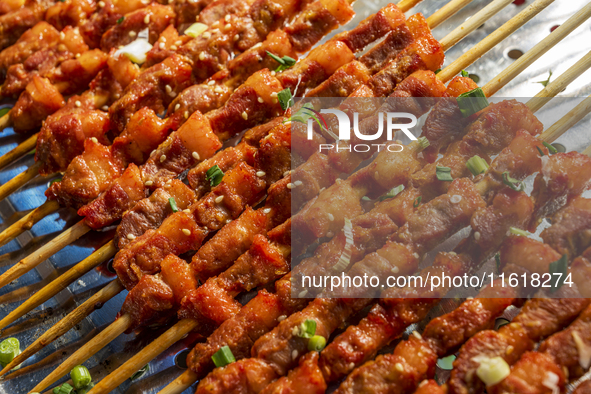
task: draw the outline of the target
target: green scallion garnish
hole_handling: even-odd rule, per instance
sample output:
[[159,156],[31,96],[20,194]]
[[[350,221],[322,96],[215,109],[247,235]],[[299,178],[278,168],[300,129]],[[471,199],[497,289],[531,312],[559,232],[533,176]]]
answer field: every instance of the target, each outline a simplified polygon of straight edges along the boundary
[[544,152],[542,151],[540,147],[536,146],[537,149],[541,157],[545,156]]
[[558,150],[553,146],[547,142],[542,142],[543,145],[548,149],[550,154],[553,154],[558,153]]
[[210,181],[210,186],[213,187],[219,185],[222,181],[224,174],[223,172],[218,165],[215,165],[206,171],[206,180]]
[[504,184],[508,186],[513,190],[517,191],[521,191],[524,190],[524,186],[522,182],[513,178],[509,176],[509,172],[505,171],[502,175]]
[[89,393],[92,388],[94,387],[94,383],[91,382],[90,384],[80,389],[77,389],[77,394],[85,394]]
[[76,389],[80,389],[87,386],[91,383],[92,379],[91,375],[89,371],[85,366],[81,365],[77,365],[70,371],[70,376]]
[[553,279],[556,272],[561,274],[557,281],[551,284],[552,286],[550,292],[553,293],[559,289],[564,283],[566,279],[567,273],[568,262],[567,255],[563,254],[561,258],[554,262],[550,263],[549,268],[549,273]]
[[67,383],[65,383],[60,386],[54,388],[53,391],[54,394],[71,394],[74,390],[74,388],[70,385]]
[[457,101],[458,105],[463,117],[468,117],[480,111],[488,106],[489,104],[485,94],[480,87],[473,90],[465,93],[464,93],[457,97]]
[[476,176],[482,173],[486,172],[489,167],[487,162],[483,159],[477,155],[476,155],[472,157],[466,162],[466,166],[473,175]]
[[399,186],[392,188],[389,192],[384,195],[379,197],[378,200],[380,202],[386,199],[395,197],[397,195],[404,190],[404,185],[399,185]]
[[436,169],[436,175],[438,180],[443,181],[453,181],[453,179],[451,175],[451,168],[447,167],[437,166]]
[[301,324],[299,329],[298,336],[302,338],[311,338],[315,335],[316,331],[316,321],[311,319],[307,319],[306,321]]
[[147,364],[139,370],[134,373],[130,378],[130,380],[135,380],[144,375],[149,369],[149,364]]
[[278,91],[277,97],[281,106],[283,110],[285,110],[293,105],[294,103],[293,97],[291,92],[289,88],[287,88],[283,90],[279,92]]
[[126,18],[122,17],[120,18],[116,21],[118,23],[116,24],[121,24],[124,20]]
[[510,230],[511,234],[522,236],[529,236],[530,234],[528,232],[518,228],[514,227],[510,227]]
[[2,117],[9,113],[12,107],[5,107],[0,109],[0,117]]
[[212,357],[212,359],[216,367],[222,367],[227,365],[236,361],[236,360],[233,354],[228,346],[226,345],[216,352]]
[[296,60],[288,56],[284,56],[281,58],[276,55],[275,55],[268,51],[266,51],[268,55],[280,64],[278,68],[274,71],[279,72],[280,72],[291,67],[296,64]]
[[464,77],[469,77],[469,73],[465,70],[462,70],[461,72],[461,76]]
[[315,335],[309,340],[308,345],[308,350],[311,351],[319,351],[323,350],[326,345],[326,340],[323,336],[317,335]]
[[172,197],[168,199],[169,203],[169,204],[173,212],[175,212],[175,213],[179,211],[178,207],[174,198]]
[[416,208],[419,206],[422,200],[422,196],[420,196],[416,198],[413,203],[413,207]]
[[15,338],[7,338],[0,343],[0,363],[3,367],[9,364],[16,356],[20,354],[20,342]]
[[437,366],[442,369],[445,370],[452,370],[453,368],[453,362],[455,361],[456,357],[455,355],[451,355],[446,357],[438,359],[437,362]]

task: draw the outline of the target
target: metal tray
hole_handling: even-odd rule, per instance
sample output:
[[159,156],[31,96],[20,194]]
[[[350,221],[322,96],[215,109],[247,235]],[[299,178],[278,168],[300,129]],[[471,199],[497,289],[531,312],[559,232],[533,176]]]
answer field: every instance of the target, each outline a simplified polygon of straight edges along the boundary
[[[19,371],[0,383],[0,393],[13,394],[26,393],[56,366],[82,344],[115,319],[127,293],[123,292],[85,319],[72,330],[27,361]],[[583,0],[558,0],[527,24],[467,69],[470,73],[478,76],[482,85],[514,61],[508,54],[515,50],[525,52],[550,33],[552,27],[560,24],[588,2]],[[17,337],[24,348],[55,323],[114,277],[106,264],[87,274],[59,294],[6,329],[3,335]],[[87,234],[73,245],[67,247],[27,274],[0,290],[0,317],[4,317],[29,295],[87,256],[113,234],[109,231]],[[591,49],[591,21],[587,21],[562,42],[533,64],[523,73],[498,93],[496,97],[532,97],[543,87],[534,81],[546,80],[551,69],[554,76],[558,76]],[[63,209],[44,219],[27,232],[0,249],[0,273],[79,220],[74,211]],[[173,346],[150,363],[148,372],[133,381],[128,380],[113,393],[156,393],[183,372],[184,350],[193,346],[195,340],[190,336]],[[164,331],[146,330],[140,334],[122,335],[86,362],[95,381],[103,377]],[[44,193],[50,179],[42,178],[33,181],[0,203],[1,230],[44,202]],[[529,0],[522,5],[511,4],[447,53],[446,65],[455,59],[533,1]],[[582,150],[591,142],[590,119],[589,115],[557,141],[570,150]],[[434,30],[435,38],[441,38],[487,4],[487,0],[475,0],[455,16]],[[356,26],[361,20],[387,4],[385,0],[357,0],[354,6],[358,16],[341,30]],[[591,93],[591,72],[587,72],[563,92],[561,96],[584,97]],[[29,154],[0,172],[0,184],[4,183],[33,164],[33,155]],[[24,139],[9,129],[0,135],[0,154],[7,152]],[[445,4],[447,0],[425,0],[406,15],[421,11],[426,17]],[[439,314],[450,310],[457,305],[453,300],[445,300],[437,310]],[[555,120],[549,115],[544,121],[547,127]],[[194,387],[184,392],[194,393]],[[438,377],[446,377],[441,370]]]

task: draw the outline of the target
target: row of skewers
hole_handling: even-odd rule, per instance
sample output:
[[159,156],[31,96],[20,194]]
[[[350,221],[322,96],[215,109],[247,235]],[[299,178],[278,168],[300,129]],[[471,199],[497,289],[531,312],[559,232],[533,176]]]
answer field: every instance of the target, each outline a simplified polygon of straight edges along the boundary
[[[130,81],[122,96],[110,106],[108,118],[96,105],[78,117],[91,123],[87,129],[98,134],[84,140],[84,153],[67,162],[63,180],[51,186],[47,193],[65,205],[77,207],[87,220],[61,238],[73,241],[91,228],[99,228],[120,220],[116,241],[57,281],[66,283],[114,254],[118,278],[92,299],[78,319],[91,310],[88,308],[126,288],[129,291],[122,314],[112,326],[105,330],[33,390],[42,390],[123,331],[168,321],[177,314],[182,320],[164,335],[169,340],[156,342],[133,358],[109,379],[104,379],[90,392],[108,392],[128,377],[129,370],[196,328],[209,338],[191,352],[191,370],[165,390],[181,391],[213,369],[212,356],[235,340],[230,348],[234,357],[245,359],[216,369],[202,380],[197,390],[305,390],[300,385],[322,392],[325,384],[350,374],[339,390],[377,390],[370,385],[384,378],[386,391],[396,386],[397,379],[405,377],[403,391],[432,375],[429,358],[411,359],[411,353],[418,347],[432,355],[444,355],[487,327],[509,304],[518,303],[524,294],[510,294],[499,302],[491,299],[474,318],[483,319],[452,344],[434,344],[437,338],[427,330],[401,344],[399,353],[362,365],[375,357],[378,350],[401,334],[400,329],[413,323],[396,318],[405,315],[401,308],[394,317],[395,304],[416,310],[417,301],[406,297],[406,293],[388,295],[373,307],[366,320],[348,329],[320,354],[306,352],[312,338],[299,337],[293,330],[309,320],[317,322],[315,332],[327,340],[337,326],[373,303],[371,298],[354,301],[319,297],[314,300],[291,298],[288,257],[291,253],[291,226],[313,226],[316,223],[307,219],[332,215],[329,226],[308,228],[318,237],[336,234],[323,250],[327,257],[343,246],[345,212],[357,212],[349,218],[363,230],[363,220],[381,218],[380,226],[372,230],[372,245],[363,245],[367,252],[384,248],[391,260],[389,269],[396,267],[402,276],[417,271],[420,255],[468,224],[473,215],[496,215],[505,219],[495,234],[476,230],[455,254],[442,254],[431,269],[467,269],[465,261],[486,256],[499,248],[508,227],[526,227],[549,213],[545,206],[559,195],[574,197],[587,187],[584,157],[549,156],[547,148],[531,137],[542,132],[530,109],[519,103],[491,104],[477,119],[458,117],[458,111],[440,120],[444,103],[433,108],[431,134],[428,127],[423,132],[430,144],[422,140],[398,158],[400,163],[389,163],[385,154],[355,174],[356,183],[336,181],[338,173],[353,171],[359,158],[341,153],[324,155],[309,152],[306,163],[292,172],[289,139],[299,138],[297,128],[283,123],[288,117],[279,95],[287,87],[292,95],[304,88],[310,96],[454,97],[477,87],[468,78],[456,77],[447,88],[440,81],[447,81],[550,2],[537,2],[473,50],[435,76],[443,61],[442,51],[459,37],[446,37],[439,44],[432,38],[428,26],[433,27],[456,10],[461,2],[453,2],[435,18],[425,19],[419,15],[406,19],[394,5],[385,8],[357,28],[338,36],[291,67],[275,74],[264,69],[249,76],[239,74],[253,55],[246,50],[202,84],[186,88],[161,84],[173,80],[183,60],[173,54]],[[505,184],[501,175],[511,169],[511,177],[518,179],[541,170],[540,151],[559,166],[572,166],[570,183],[562,180],[563,189],[548,188],[542,180],[537,190],[536,205],[520,211],[518,217],[503,217],[503,210],[533,203],[526,195],[500,189]],[[340,341],[356,343],[353,336],[364,334],[359,327],[374,333],[380,317],[387,332],[362,357],[338,354]],[[516,73],[589,16],[586,8],[504,75]],[[459,204],[456,217],[450,218],[451,228],[441,228],[429,235],[417,231],[428,217],[433,219],[434,206]],[[385,200],[366,214],[354,205],[365,195],[380,195],[401,184],[408,186],[400,195]],[[499,155],[475,187],[464,163],[475,154],[490,163],[490,156]],[[485,122],[487,111],[523,120],[509,131]],[[303,37],[302,25],[290,24],[272,40],[285,49],[293,37]],[[436,179],[436,164],[427,164],[439,151],[447,153],[439,163],[449,168],[454,180],[451,184]],[[243,307],[235,301],[236,294],[275,283],[276,294],[263,291]],[[2,276],[8,283],[39,262],[40,257],[22,260]],[[509,2],[497,2],[462,27],[462,35],[479,26],[492,12]],[[329,196],[349,196],[352,211],[333,210],[326,203]],[[291,192],[300,182],[310,186],[299,195],[296,208],[311,200],[302,211],[290,213]],[[223,141],[249,127],[240,145],[215,153]],[[488,302],[480,299],[468,301],[438,323]],[[69,99],[67,116],[84,107],[83,100],[97,91]],[[496,146],[482,145],[482,131],[504,133]],[[364,273],[373,268],[370,260],[357,261],[352,257],[346,266]],[[113,122],[120,132],[109,149],[104,122]],[[318,270],[333,267],[318,265],[324,255],[317,255],[297,268]],[[550,84],[541,96],[559,93],[555,90],[572,80],[573,74]],[[45,121],[40,136],[59,144],[59,135]],[[355,61],[353,54],[384,35],[386,39]],[[190,188],[173,178],[191,165],[198,163],[189,173]],[[376,180],[365,175],[382,165],[390,170]],[[143,89],[153,108],[145,108],[134,89]],[[158,82],[161,102],[153,100],[154,87],[145,90],[147,82]],[[509,80],[500,77],[501,82],[483,87],[488,96]],[[177,255],[197,249],[190,266]],[[295,59],[295,51],[274,55],[285,63]],[[25,352],[6,367],[4,373],[32,354]],[[363,122],[369,131],[377,120],[370,112]],[[224,174],[218,185],[209,170],[215,168]],[[50,284],[42,297],[51,297],[59,287]],[[171,115],[163,121],[155,115],[167,107]],[[536,153],[530,160],[513,160],[516,155]],[[411,163],[414,173],[406,173],[395,169]],[[52,145],[39,139],[37,152]],[[564,318],[563,326],[576,318],[576,312]],[[200,77],[188,68],[187,81]],[[60,329],[70,328],[73,320],[67,318]],[[556,126],[551,137],[564,131],[564,126]],[[48,248],[64,247],[63,241],[50,244]],[[396,242],[386,242],[386,237],[396,233]],[[588,60],[583,58],[577,69],[585,69]],[[417,105],[418,116],[430,109]],[[64,150],[53,151],[54,157],[64,157]],[[317,135],[315,144],[322,143],[327,136]],[[424,311],[437,301],[425,300]],[[265,205],[250,209],[266,196]],[[507,260],[522,268],[522,260]],[[163,65],[172,57],[180,63]],[[446,126],[440,135],[435,124]],[[457,103],[454,99],[447,104],[453,110]],[[89,163],[107,163],[92,169]],[[201,246],[207,234],[215,235]],[[300,245],[311,240],[297,239]],[[530,104],[534,111],[540,102]]]

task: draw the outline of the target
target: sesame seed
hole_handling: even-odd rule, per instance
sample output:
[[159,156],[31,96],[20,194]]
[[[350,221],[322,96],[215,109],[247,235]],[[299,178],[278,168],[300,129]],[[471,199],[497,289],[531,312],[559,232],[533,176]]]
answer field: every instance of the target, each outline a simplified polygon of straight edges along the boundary
[[203,52],[200,52],[199,56],[199,60],[203,61],[204,59],[205,61],[206,56],[205,52],[201,51]]
[[287,186],[288,189],[292,189],[296,187],[295,186],[293,183],[288,183]]
[[265,101],[261,98],[263,97],[258,97],[257,100],[259,103],[263,103]]
[[177,93],[173,91],[172,90],[169,94],[169,96],[174,98],[175,96],[176,98]]
[[101,109],[104,111],[108,111],[109,107],[106,105],[104,105]]
[[177,103],[175,106],[174,110],[176,111],[181,108],[179,107],[181,106],[180,103]]
[[166,92],[169,93],[172,91],[172,87],[171,86],[167,84],[165,87]]
[[248,119],[248,115],[246,111],[243,111],[241,115],[242,115],[243,119],[246,120]]
[[231,20],[231,16],[228,14],[227,14],[224,19],[225,19],[226,22],[229,22]]
[[150,0],[141,0],[141,3],[145,5],[148,5],[150,2]]
[[219,196],[215,198],[215,202],[219,204],[220,203],[223,201],[224,196],[222,195],[223,196]]
[[159,44],[159,48],[163,50],[165,49],[165,44],[166,43],[162,42],[160,43]]
[[295,181],[294,184],[296,186],[300,186],[302,185],[302,181],[298,180],[299,181]]
[[189,115],[189,113],[190,112],[186,111],[184,113],[184,118],[187,119],[188,119]]
[[150,20],[150,16],[149,14],[145,16],[144,21],[145,24],[149,24]]
[[224,29],[225,31],[229,31],[232,27],[232,25],[230,24],[226,24],[228,25],[225,25]]
[[355,368],[355,364],[356,363],[353,362],[349,363],[348,368],[349,369],[353,369]]
[[205,31],[202,35],[202,37],[205,39],[210,39],[211,37],[211,33],[206,31],[206,33]]
[[196,160],[200,160],[200,157],[198,153],[194,151],[193,153],[192,151],[192,157]]
[[404,368],[402,364],[400,363],[396,363],[395,365],[395,369],[400,372],[403,372],[404,370]]
[[258,48],[262,46],[262,43],[258,42],[260,43],[258,43],[253,46],[252,45],[252,49],[254,49]]
[[289,175],[290,175],[291,171],[287,170],[289,171],[286,171],[283,173],[283,177],[285,177]]
[[328,217],[329,221],[332,221],[330,222],[334,221],[334,216],[330,213],[328,213]]
[[257,171],[256,174],[259,177],[263,177],[267,174],[263,171]]
[[146,187],[147,186],[151,186],[153,185],[153,181],[149,180],[144,183]]
[[120,97],[120,93],[115,93],[114,97],[117,99],[121,98]]
[[263,211],[263,213],[268,214],[270,211],[271,213],[271,208],[264,208]]
[[269,97],[276,98],[278,94],[276,93],[278,92],[273,92],[269,95],[271,96]]
[[210,80],[208,83],[209,86],[211,86],[215,85],[215,80]]
[[287,317],[286,315],[282,315],[277,318],[278,322],[280,322],[286,319]]
[[133,240],[136,239],[136,236],[133,234],[129,233],[128,235],[127,233],[127,237],[129,240]]
[[179,48],[175,45],[171,45],[170,50],[175,51]]
[[186,213],[191,213],[190,209],[184,209],[183,212]]
[[213,28],[212,33],[216,34],[220,32],[220,30],[218,29],[214,29]]
[[164,162],[166,159],[166,155],[161,155],[160,160],[160,162]]
[[293,350],[292,353],[292,360],[293,360],[297,359],[298,355],[298,351],[297,350]]
[[98,139],[96,137],[92,137],[91,140],[93,143],[98,143]]
[[271,73],[272,76],[275,76],[276,74],[275,70],[274,72],[273,70]]
[[293,327],[292,331],[292,335],[294,336],[298,334],[299,330],[298,327]]
[[211,26],[213,28],[217,28],[219,25],[219,21],[214,22]]
[[331,231],[329,231],[326,235],[327,237],[332,238],[334,235],[335,234]]
[[188,229],[182,229],[183,234],[187,236],[191,235],[191,231]]
[[416,331],[413,331],[412,334],[415,338],[420,339],[422,339],[422,337],[420,333]]
[[391,272],[395,274],[397,274],[399,272],[399,268],[397,266],[393,266],[395,267],[392,267]]
[[223,90],[221,86],[217,86],[214,88],[214,92],[217,93],[223,93]]
[[238,41],[240,37],[237,33],[233,38],[234,41]]
[[138,35],[137,34],[135,31],[131,31],[128,33],[130,37],[134,37]]
[[455,204],[460,202],[462,199],[463,198],[459,195],[453,195],[450,199],[451,202]]
[[99,1],[98,4],[99,7],[102,8],[106,5],[105,4],[104,1]]
[[474,238],[477,242],[481,237],[481,236],[480,232],[476,231],[475,233],[474,231]]
[[60,32],[60,38],[61,40],[65,39],[65,34],[62,30],[62,32]]
[[509,355],[513,352],[514,348],[513,346],[509,345],[506,350],[506,354]]
[[175,41],[174,45],[180,46],[181,44],[182,46],[182,41],[180,40],[176,40],[178,41]]

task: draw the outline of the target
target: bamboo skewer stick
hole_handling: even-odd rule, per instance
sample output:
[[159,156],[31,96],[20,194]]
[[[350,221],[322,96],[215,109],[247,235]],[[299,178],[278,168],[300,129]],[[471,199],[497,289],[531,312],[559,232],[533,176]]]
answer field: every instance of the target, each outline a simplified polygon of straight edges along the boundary
[[197,375],[190,369],[187,370],[164,388],[157,393],[160,394],[179,394],[181,393],[195,383],[198,379]]
[[56,368],[53,372],[57,372],[49,375],[34,388],[33,388],[32,392],[40,392],[53,383],[60,377],[70,372],[73,367],[80,363],[72,363],[72,361],[79,360],[86,360],[94,354],[103,348],[105,343],[109,343],[114,339],[127,330],[131,322],[131,317],[126,314],[121,316],[110,325],[98,334],[81,348],[75,352],[66,360]]
[[465,64],[471,64],[474,62],[500,42],[510,35],[544,9],[551,4],[555,0],[537,0],[506,23],[500,28],[496,30],[473,47],[448,66],[438,74],[440,80],[447,81],[451,79],[465,68]]
[[4,375],[36,353],[70,330],[73,325],[77,324],[85,318],[92,312],[100,307],[109,300],[125,289],[119,280],[115,279],[80,305],[65,318],[56,323],[52,328],[44,333],[20,354],[0,372],[0,375]]
[[4,168],[9,164],[28,153],[35,149],[37,141],[38,134],[35,134],[7,153],[0,157],[0,169]]
[[0,201],[4,199],[11,194],[23,186],[32,179],[36,177],[42,164],[41,162],[37,162],[29,168],[23,172],[19,174],[1,186],[0,187]]
[[0,118],[0,131],[2,131],[7,128],[12,126],[12,122],[10,116],[10,111]]
[[53,255],[91,230],[91,228],[85,224],[83,220],[82,220],[63,232],[58,236],[40,248],[31,255],[24,258],[17,263],[0,276],[0,288],[8,284],[26,273]]
[[47,201],[39,207],[33,210],[3,231],[0,235],[0,247],[4,245],[24,232],[31,229],[36,223],[45,217],[57,211],[60,207],[58,201]]
[[104,245],[88,257],[57,278],[49,284],[30,297],[22,304],[11,312],[3,319],[0,322],[0,331],[16,320],[49,299],[62,290],[66,288],[69,284],[100,264],[105,261],[114,256],[116,252],[116,247],[113,241],[109,241]]
[[[540,139],[549,143],[553,142],[565,132],[577,123],[584,117],[591,112],[591,96],[588,96],[565,116],[548,128],[540,137]],[[590,148],[588,147],[583,153],[589,156],[591,152],[587,152]]]
[[[447,20],[452,16],[462,9],[474,0],[462,0],[460,1],[451,1],[446,4],[437,11],[427,18],[427,23],[432,30]],[[493,3],[502,3],[499,1],[493,1]],[[503,0],[504,3],[509,0]],[[444,52],[446,49],[444,45],[444,47]],[[468,32],[472,31],[473,30],[468,30]],[[478,27],[477,25],[474,29]]]

